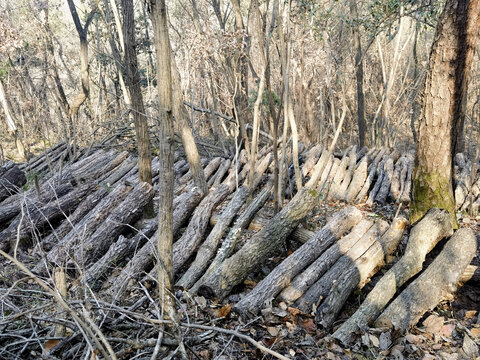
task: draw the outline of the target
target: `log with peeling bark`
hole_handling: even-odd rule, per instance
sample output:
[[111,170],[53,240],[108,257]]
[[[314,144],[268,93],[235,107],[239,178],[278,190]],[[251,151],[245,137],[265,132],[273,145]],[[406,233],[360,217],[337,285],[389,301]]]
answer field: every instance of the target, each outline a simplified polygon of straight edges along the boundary
[[11,195],[17,193],[26,182],[27,181],[24,173],[16,165],[10,169],[6,171],[3,175],[0,176],[0,202],[2,201]]
[[334,279],[330,288],[329,293],[325,295],[321,303],[316,312],[316,324],[327,330],[331,329],[348,297],[356,287],[361,289],[370,278],[384,264],[385,258],[393,253],[403,236],[404,230],[409,222],[403,217],[395,218],[387,232],[381,237],[379,241],[375,241],[362,255],[353,261],[348,255],[343,257],[335,265],[330,271],[329,277]]
[[405,253],[401,259],[383,276],[361,305],[359,309],[344,323],[340,327],[332,336],[346,344],[350,342],[355,334],[362,326],[366,326],[378,317],[383,309],[394,296],[396,291],[400,287],[410,278],[420,272],[427,253],[443,238],[449,236],[453,233],[453,221],[451,216],[447,211],[434,208],[429,211],[412,229]]
[[[412,178],[414,167],[414,160],[412,156],[409,156],[406,170],[402,171],[401,185],[400,196],[400,202],[410,202],[411,198],[412,184]],[[403,176],[404,171],[405,172],[405,176],[403,178]]]
[[362,215],[360,211],[354,207],[347,207],[334,215],[332,219],[311,239],[304,244],[278,266],[265,278],[245,297],[235,306],[235,310],[243,315],[256,314],[260,311],[265,301],[273,298],[281,292],[283,288],[289,285],[291,280],[296,275],[303,269],[312,263],[318,256],[324,252],[327,247],[358,223],[361,219]]
[[92,235],[82,240],[74,253],[74,261],[78,264],[83,264],[88,265],[97,260],[102,256],[112,243],[127,227],[127,225],[131,224],[140,218],[145,207],[153,199],[154,193],[153,187],[149,183],[142,182],[137,185],[133,189],[126,197],[108,216],[100,225]]
[[[345,152],[342,158],[335,174],[331,180],[330,190],[328,194],[329,198],[337,199],[338,195],[341,185],[342,181],[347,173],[347,166],[349,165],[350,161],[351,152],[351,148],[348,148]],[[356,149],[355,152],[356,155]]]
[[27,214],[19,214],[15,220],[4,230],[0,234],[0,248],[5,251],[12,247],[12,249],[25,244],[32,238],[34,231],[39,232],[48,231],[52,223],[64,217],[64,214],[68,214],[74,211],[79,204],[83,199],[95,186],[94,182],[89,182],[80,186],[57,200],[50,203],[42,207],[34,209]]
[[[79,207],[79,213],[73,213],[71,217],[77,220],[75,225],[60,229],[62,234],[68,229],[68,233],[55,242],[51,237],[47,239],[46,247],[52,247],[46,256],[46,262],[62,266],[82,239],[88,239],[105,220],[106,217],[125,199],[132,189],[130,185],[121,184],[113,189],[110,193],[105,189],[100,189],[92,194],[88,195]],[[34,269],[35,272],[44,274],[47,268],[43,258]]]
[[368,156],[364,156],[353,173],[353,177],[348,188],[346,193],[344,199],[347,203],[352,203],[359,193],[365,183],[367,176],[368,160]]
[[406,155],[404,155],[400,157],[400,158],[396,163],[394,167],[394,169],[393,176],[391,180],[390,191],[390,196],[396,201],[398,201],[400,197],[400,193],[401,187],[400,183],[401,175],[403,171],[406,167],[407,158]]
[[383,327],[394,328],[403,332],[411,326],[415,325],[418,321],[427,311],[431,310],[443,300],[452,298],[458,286],[458,283],[463,273],[475,255],[477,248],[477,244],[475,233],[469,228],[464,228],[457,231],[448,241],[440,253],[428,267],[428,268],[391,302],[375,322],[375,327]]
[[368,175],[362,188],[355,199],[355,203],[363,202],[367,196],[370,189],[374,182],[375,176],[377,172],[377,168],[379,163],[383,157],[386,151],[387,150],[383,149],[378,152],[376,156],[372,162],[368,167],[367,172],[368,170]]
[[[246,180],[245,184],[236,191],[232,199],[224,210],[218,222],[217,222],[207,238],[200,247],[194,261],[189,268],[178,282],[177,285],[186,288],[190,288],[200,277],[206,268],[210,260],[214,255],[220,241],[234,217],[246,201],[248,196],[255,190],[263,176],[263,173],[266,171],[271,160],[271,156],[269,153],[258,165],[255,170],[255,176],[252,186],[248,185]],[[209,218],[211,213],[210,211]]]
[[260,192],[239,217],[223,242],[215,257],[210,264],[207,270],[203,274],[199,280],[192,286],[190,290],[192,293],[196,293],[201,285],[210,275],[215,269],[219,267],[224,260],[231,256],[243,230],[247,228],[252,219],[260,208],[265,204],[272,194],[273,188],[272,184],[267,184],[267,186]]
[[199,294],[211,297],[216,297],[222,299],[229,294],[233,287],[239,284],[269,256],[277,250],[279,246],[300,222],[313,208],[317,201],[316,192],[310,188],[304,187],[293,198],[280,212],[276,214],[264,228],[247,241],[247,243],[236,253],[226,260],[203,282],[198,291]]
[[[338,278],[338,274],[332,270],[335,266],[311,286],[308,289],[295,303],[294,307],[298,308],[306,313],[310,313],[314,307],[318,306],[321,301],[329,292],[333,284]],[[347,258],[349,262],[353,261],[362,255],[373,243],[379,239],[388,228],[388,224],[384,221],[379,220],[363,235],[363,237],[358,241],[348,250],[347,255],[342,257],[341,265]],[[344,269],[343,265],[340,269]]]
[[322,147],[320,144],[313,147],[307,152],[305,160],[303,165],[301,169],[302,175],[305,179],[305,177],[310,175],[318,159],[322,152]]
[[394,162],[392,157],[388,157],[384,165],[384,174],[382,182],[380,187],[375,197],[375,202],[381,204],[385,204],[390,191],[391,181],[394,175]]
[[289,286],[283,289],[283,290],[279,296],[279,298],[289,304],[292,303],[302,296],[308,288],[316,282],[326,271],[332,267],[341,255],[349,251],[351,247],[355,245],[362,237],[373,225],[373,221],[368,219],[364,219],[354,226],[350,232],[331,246],[303,271],[294,278]]
[[385,173],[385,167],[386,157],[384,157],[384,158],[379,164],[377,170],[377,178],[375,184],[371,190],[370,189],[369,194],[366,203],[369,206],[373,206],[374,201],[382,185],[384,179]]
[[348,188],[353,177],[353,174],[356,168],[357,158],[356,150],[356,146],[354,146],[351,151],[350,154],[349,164],[347,170],[347,171],[339,188],[336,194],[336,199],[341,200],[345,198],[347,191]]
[[141,248],[150,238],[154,234],[158,227],[158,217],[148,220],[146,226],[131,238],[126,238],[120,235],[117,241],[112,244],[106,253],[83,273],[83,279],[92,289],[97,290],[100,286],[103,278],[109,274],[117,265],[123,262],[125,258],[131,254],[135,253],[135,250]]

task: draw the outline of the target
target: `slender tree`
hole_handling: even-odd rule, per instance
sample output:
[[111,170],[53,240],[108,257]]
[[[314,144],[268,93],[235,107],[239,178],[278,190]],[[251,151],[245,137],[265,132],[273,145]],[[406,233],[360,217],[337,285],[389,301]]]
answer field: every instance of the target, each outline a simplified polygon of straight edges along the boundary
[[143,101],[138,70],[137,60],[137,56],[135,48],[135,25],[133,0],[122,0],[123,24],[123,37],[124,51],[126,78],[130,101],[130,110],[134,120],[137,146],[139,158],[138,162],[139,176],[140,181],[152,184],[151,157],[150,145],[148,129],[148,124]]
[[452,181],[453,165],[453,157],[459,131],[461,130],[461,116],[463,112],[468,76],[479,37],[480,25],[480,0],[447,0],[444,10],[440,17],[431,51],[428,70],[425,83],[422,113],[419,129],[413,183],[413,200],[411,212],[411,221],[416,223],[431,207],[438,207],[448,210],[455,219],[455,204]]

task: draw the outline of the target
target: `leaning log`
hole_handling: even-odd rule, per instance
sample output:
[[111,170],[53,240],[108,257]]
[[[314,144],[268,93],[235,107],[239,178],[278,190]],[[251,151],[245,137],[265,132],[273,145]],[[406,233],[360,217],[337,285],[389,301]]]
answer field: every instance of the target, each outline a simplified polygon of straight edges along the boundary
[[362,188],[355,199],[355,203],[362,202],[363,202],[365,198],[368,194],[369,190],[372,185],[374,181],[375,175],[377,171],[378,164],[383,157],[386,151],[385,149],[381,149],[377,154],[373,161],[368,167],[367,172],[368,170],[368,175]]
[[[326,274],[312,285],[295,303],[294,307],[295,307],[306,313],[310,313],[313,307],[318,306],[320,301],[329,293],[333,284],[338,278],[338,274],[330,269]],[[358,258],[376,241],[381,237],[388,227],[387,222],[380,220],[373,225],[364,235],[360,240],[356,242],[348,252],[346,256],[342,257],[342,261],[348,260],[349,262],[354,261]],[[344,269],[345,265],[340,268]]]
[[418,222],[411,232],[409,241],[404,255],[380,280],[364,301],[360,307],[333,335],[337,339],[343,343],[348,344],[354,335],[362,326],[366,326],[372,321],[377,318],[383,309],[394,296],[396,291],[400,287],[409,279],[416,274],[421,271],[426,254],[443,238],[452,234],[453,230],[453,220],[447,211],[434,208],[429,211],[422,220]]
[[385,204],[390,191],[391,184],[394,174],[394,163],[392,157],[388,157],[384,165],[384,173],[383,180],[380,187],[378,192],[375,197],[375,202],[376,202],[382,205]]
[[341,200],[345,199],[347,191],[348,188],[353,177],[353,174],[356,168],[357,158],[356,150],[356,146],[354,146],[350,152],[350,156],[349,163],[347,171],[339,188],[335,195],[335,199]]
[[79,247],[74,253],[74,259],[77,264],[84,264],[88,265],[97,260],[106,252],[114,240],[126,229],[128,225],[139,219],[146,205],[153,199],[154,193],[153,187],[147,183],[141,181],[126,197],[108,216],[100,225],[92,235],[79,243]]
[[83,199],[96,185],[92,182],[88,182],[55,201],[44,206],[33,210],[25,216],[19,214],[15,220],[10,225],[10,226],[0,233],[0,248],[5,251],[11,246],[13,248],[26,244],[32,237],[33,232],[39,232],[48,231],[54,222],[64,217],[64,214],[68,214],[74,211],[79,204]]
[[261,309],[265,301],[273,298],[281,292],[299,272],[310,264],[329,246],[337,239],[354,226],[361,220],[362,216],[361,212],[354,207],[348,207],[337,213],[321,230],[316,233],[314,237],[304,244],[278,266],[265,278],[245,297],[235,306],[235,310],[240,313],[245,315],[252,314],[257,314]]
[[344,200],[348,203],[352,203],[359,193],[365,183],[367,176],[368,160],[368,156],[364,156],[355,170],[353,176],[345,196]]
[[0,178],[0,202],[8,197],[13,194],[19,192],[20,188],[26,183],[26,178],[24,173],[16,166],[14,166],[3,174]]
[[329,293],[325,296],[317,310],[316,315],[316,324],[329,331],[350,294],[357,288],[361,289],[365,284],[385,262],[386,257],[392,255],[403,236],[404,230],[408,223],[405,218],[401,217],[395,219],[387,232],[381,237],[379,241],[375,241],[361,256],[353,261],[348,255],[339,260],[330,271],[330,277],[336,280],[332,282]]
[[207,269],[199,280],[194,284],[190,290],[192,293],[196,293],[201,285],[221,264],[224,260],[231,256],[238,241],[242,233],[247,227],[256,213],[266,202],[270,198],[273,188],[272,184],[268,184],[255,198],[240,216],[237,220],[222,244],[215,257],[212,261]]
[[375,324],[376,327],[383,327],[394,328],[403,332],[411,326],[415,325],[422,316],[428,311],[433,309],[439,302],[448,298],[452,299],[453,295],[457,289],[459,280],[466,268],[474,257],[477,247],[475,233],[470,228],[464,228],[457,231],[446,244],[441,252],[422,274],[409,285],[386,309],[377,320]]
[[222,299],[229,294],[233,287],[240,283],[269,256],[277,250],[280,245],[306,215],[310,213],[317,201],[317,193],[306,187],[301,189],[287,205],[276,215],[272,219],[263,229],[251,238],[248,241],[239,251],[229,258],[224,261],[204,282],[200,287],[198,293],[210,297],[215,297]]
[[279,296],[280,299],[288,304],[292,303],[302,296],[308,288],[321,278],[324,273],[333,266],[340,256],[348,252],[363,236],[373,225],[373,221],[368,219],[364,219],[357,224],[356,224],[350,232],[331,246],[300,274],[295,277],[289,286],[284,289]]
[[[178,282],[177,285],[186,288],[190,288],[200,277],[206,268],[209,262],[214,255],[222,237],[235,216],[246,201],[248,196],[253,192],[260,182],[271,160],[270,153],[264,159],[256,168],[253,184],[250,187],[245,180],[245,184],[238,189],[224,210],[220,218],[204,242],[200,247],[198,251],[195,259],[189,268]],[[209,219],[201,219],[207,225]],[[212,214],[210,210],[208,217]],[[199,230],[195,231],[199,234]]]

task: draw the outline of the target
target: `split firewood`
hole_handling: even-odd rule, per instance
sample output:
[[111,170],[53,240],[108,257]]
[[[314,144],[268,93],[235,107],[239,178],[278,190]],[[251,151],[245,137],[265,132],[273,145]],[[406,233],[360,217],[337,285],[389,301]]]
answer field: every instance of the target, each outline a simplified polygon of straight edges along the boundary
[[404,256],[383,276],[358,309],[333,335],[337,339],[343,343],[348,344],[354,335],[362,326],[366,326],[378,317],[383,309],[394,296],[396,291],[400,287],[409,279],[416,274],[421,271],[426,254],[443,238],[452,234],[453,230],[453,221],[451,216],[447,211],[434,208],[429,211],[422,220],[417,223],[410,233],[410,238]]
[[316,311],[316,324],[329,331],[338,316],[346,301],[355,288],[361,289],[384,263],[387,256],[392,255],[403,236],[404,230],[409,222],[403,217],[399,217],[394,220],[387,232],[383,234],[379,240],[374,242],[362,255],[353,261],[348,255],[342,257],[332,268],[326,278],[333,279],[329,292],[325,295]]
[[300,271],[312,263],[318,256],[324,252],[327,247],[358,223],[361,219],[362,215],[360,211],[353,207],[348,207],[334,215],[334,216],[314,237],[304,244],[278,266],[265,278],[245,297],[235,306],[236,311],[242,314],[255,314],[260,311],[265,301],[273,298],[281,292]]
[[18,192],[21,188],[27,181],[24,173],[16,166],[14,166],[3,174],[0,178],[0,202],[2,201],[11,195]]
[[[196,293],[198,289],[205,279],[209,277],[215,269],[219,267],[224,260],[231,256],[243,230],[245,230],[256,213],[266,202],[271,195],[273,188],[272,184],[268,184],[255,198],[240,216],[237,220],[222,244],[215,257],[212,261],[207,270],[203,274],[199,280],[192,286],[190,290],[192,293]],[[265,224],[264,222],[261,226],[262,228]]]
[[[295,307],[307,313],[312,311],[313,306],[318,306],[320,301],[329,293],[333,284],[341,274],[334,271],[332,271],[333,267],[322,277],[311,286],[308,289],[295,303],[294,307]],[[363,254],[373,243],[379,239],[388,228],[388,224],[384,221],[378,221],[366,232],[362,238],[358,241],[348,250],[347,255],[342,257],[342,261],[348,260],[348,262],[353,262]],[[345,267],[343,266],[334,268],[342,271]]]
[[207,267],[208,263],[214,255],[222,238],[233,219],[245,202],[248,196],[253,192],[260,182],[271,160],[271,156],[269,153],[259,165],[255,169],[255,177],[253,185],[249,186],[246,180],[244,185],[237,190],[225,209],[220,218],[204,242],[200,247],[194,261],[189,268],[178,282],[177,286],[189,289],[200,277]]
[[418,321],[427,311],[431,310],[443,300],[452,299],[462,275],[466,268],[470,263],[476,253],[477,245],[475,234],[470,228],[462,228],[456,232],[448,241],[440,253],[424,272],[393,300],[375,322],[375,327],[383,327],[394,328],[403,332],[411,326],[415,325]]
[[391,182],[394,175],[394,162],[392,157],[388,157],[384,165],[384,174],[382,182],[380,187],[375,197],[375,201],[380,204],[384,205],[388,196],[390,191]]
[[326,271],[332,267],[341,255],[347,253],[363,236],[373,225],[373,221],[368,219],[364,219],[354,226],[350,232],[331,246],[320,256],[302,272],[294,278],[289,286],[284,289],[279,296],[279,298],[289,304],[294,302],[304,294],[312,284],[314,284]]
[[368,160],[368,156],[364,156],[355,170],[353,176],[345,196],[344,199],[347,203],[352,203],[359,193],[365,183],[367,176]]

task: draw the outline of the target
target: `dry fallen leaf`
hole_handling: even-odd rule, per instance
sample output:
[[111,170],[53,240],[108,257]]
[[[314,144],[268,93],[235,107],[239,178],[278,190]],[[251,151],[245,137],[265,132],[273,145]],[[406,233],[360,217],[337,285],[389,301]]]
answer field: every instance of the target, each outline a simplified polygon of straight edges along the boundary
[[287,328],[290,333],[294,331],[296,329],[296,325],[293,323],[286,321],[285,325],[286,325]]
[[447,325],[443,325],[441,331],[441,335],[445,337],[451,337],[452,335],[453,330],[455,330],[455,325],[453,324],[445,324]]
[[227,304],[220,309],[217,317],[220,318],[220,317],[224,317],[228,316],[231,310],[231,305],[229,304]]
[[45,350],[49,351],[54,347],[59,344],[61,340],[59,339],[53,339],[51,340],[47,340],[45,343]]
[[306,332],[312,334],[316,332],[316,326],[314,322],[310,317],[309,319],[308,319],[304,321],[300,321],[299,324]]
[[480,328],[474,328],[470,329],[471,334],[476,338],[480,335]]
[[422,323],[425,327],[426,332],[433,334],[438,334],[441,332],[443,324],[444,324],[444,318],[435,315],[431,315],[427,317],[427,319]]
[[369,339],[373,346],[378,348],[380,344],[379,339],[374,335],[370,334],[369,337]]
[[267,327],[267,330],[270,335],[276,337],[274,336],[278,336],[279,332],[279,329],[276,327]]
[[210,359],[210,355],[209,350],[205,349],[206,350],[202,350],[199,352],[199,356],[203,359],[208,359],[206,360]]
[[391,354],[395,359],[396,360],[403,360],[404,358],[403,354],[404,348],[404,346],[400,345],[396,345],[392,347],[390,355]]
[[380,335],[379,340],[379,346],[380,350],[387,350],[390,346],[392,343],[391,336],[390,332],[384,332]]
[[464,318],[466,320],[474,318],[474,317],[477,313],[477,311],[475,310],[469,310],[471,311],[466,311]]

